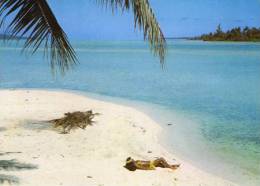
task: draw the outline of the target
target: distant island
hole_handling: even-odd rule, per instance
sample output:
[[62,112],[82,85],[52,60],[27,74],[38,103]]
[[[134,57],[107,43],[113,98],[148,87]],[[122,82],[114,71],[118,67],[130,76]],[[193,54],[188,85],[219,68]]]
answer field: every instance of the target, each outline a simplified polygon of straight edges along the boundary
[[214,33],[204,34],[200,36],[191,38],[189,39],[194,40],[213,41],[243,41],[260,42],[260,28],[256,28],[254,27],[250,28],[248,27],[244,27],[242,30],[241,27],[237,27],[230,30],[225,31],[227,32],[222,31],[222,29],[220,23],[217,27],[216,31]]

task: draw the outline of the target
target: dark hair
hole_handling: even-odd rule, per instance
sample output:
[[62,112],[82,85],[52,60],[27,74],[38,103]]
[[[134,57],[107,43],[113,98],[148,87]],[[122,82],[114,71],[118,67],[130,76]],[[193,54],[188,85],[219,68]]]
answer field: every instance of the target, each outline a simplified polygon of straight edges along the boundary
[[131,157],[129,157],[126,159],[126,163],[124,167],[130,171],[135,171],[137,168],[134,161]]

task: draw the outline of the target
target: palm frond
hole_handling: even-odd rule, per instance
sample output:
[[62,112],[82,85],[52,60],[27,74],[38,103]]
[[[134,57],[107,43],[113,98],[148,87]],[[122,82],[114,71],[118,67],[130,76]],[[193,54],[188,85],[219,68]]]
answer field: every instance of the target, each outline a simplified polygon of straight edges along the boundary
[[52,69],[55,69],[56,65],[60,67],[61,72],[65,72],[70,67],[77,62],[75,52],[70,44],[66,35],[60,26],[54,15],[51,10],[46,0],[0,0],[0,27],[7,18],[11,19],[6,28],[5,31],[13,37],[21,37],[25,36],[27,38],[25,42],[24,49],[29,49],[33,53],[41,46],[43,46],[45,54],[49,54]]
[[106,6],[110,6],[114,12],[114,9],[120,8],[123,10],[127,10],[132,9],[134,16],[135,27],[139,26],[139,29],[143,31],[144,35],[144,40],[148,39],[151,47],[153,50],[155,55],[157,55],[160,57],[160,61],[163,66],[165,56],[166,48],[166,41],[162,31],[151,8],[148,0],[95,0],[99,3]]

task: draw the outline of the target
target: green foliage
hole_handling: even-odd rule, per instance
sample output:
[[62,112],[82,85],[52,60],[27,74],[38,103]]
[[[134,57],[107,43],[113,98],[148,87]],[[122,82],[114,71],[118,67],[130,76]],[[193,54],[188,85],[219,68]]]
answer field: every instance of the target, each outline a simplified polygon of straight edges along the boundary
[[216,35],[217,33],[219,35],[223,33],[220,23],[217,27],[216,31]]
[[54,15],[51,10],[46,0],[0,0],[0,28],[8,17],[12,19],[5,30],[6,34],[10,34],[10,38],[27,36],[27,39],[25,40],[24,49],[29,49],[29,51],[33,53],[41,46],[43,46],[45,50],[45,54],[48,55],[48,51],[50,50],[50,58],[52,69],[57,65],[60,67],[61,73],[68,69],[71,65],[75,64],[77,60],[74,51],[69,42],[66,35],[60,26]]
[[239,27],[234,28],[225,32],[223,32],[220,25],[218,25],[218,26],[215,33],[203,34],[202,36],[194,38],[195,39],[203,40],[204,41],[260,41],[260,28],[258,28],[252,27],[254,28],[245,27],[243,30]]

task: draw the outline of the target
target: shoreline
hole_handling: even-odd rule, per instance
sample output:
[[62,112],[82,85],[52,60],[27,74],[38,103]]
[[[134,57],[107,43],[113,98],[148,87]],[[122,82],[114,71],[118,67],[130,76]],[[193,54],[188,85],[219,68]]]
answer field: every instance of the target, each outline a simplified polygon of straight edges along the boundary
[[[201,125],[200,120],[191,117],[186,113],[182,113],[177,110],[157,104],[133,99],[122,98],[94,93],[79,91],[81,90],[61,89],[49,89],[52,91],[64,91],[94,99],[112,103],[136,109],[148,116],[163,129],[157,136],[161,146],[176,157],[180,157],[181,160],[205,172],[237,184],[247,186],[256,186],[260,181],[258,177],[247,169],[240,168],[240,165],[236,165],[237,158],[231,156],[227,157],[215,150],[211,143],[205,139],[201,130]],[[168,125],[169,122],[173,125]]]
[[[43,185],[40,178],[44,177],[45,184],[52,185],[57,185],[62,182],[62,185],[69,185],[77,183],[77,185],[130,185],[142,186],[149,185],[178,185],[182,186],[203,185],[230,185],[234,186],[237,185],[199,169],[167,151],[159,142],[159,136],[162,132],[162,127],[145,114],[133,108],[105,101],[98,100],[66,91],[31,89],[24,89],[6,90],[0,89],[1,100],[0,105],[6,109],[1,112],[3,116],[0,120],[0,140],[8,141],[6,144],[0,143],[1,151],[17,151],[17,145],[20,144],[20,140],[24,142],[18,148],[24,149],[22,154],[14,154],[6,156],[0,156],[1,159],[10,157],[39,165],[37,170],[13,172],[4,172],[6,174],[13,174],[21,179],[21,185]],[[93,109],[94,112],[101,112],[102,116],[96,118],[97,122],[93,127],[87,127],[85,131],[79,129],[74,131],[67,135],[62,135],[53,130],[47,129],[42,126],[32,126],[36,119],[47,120],[62,116],[63,113],[70,111],[82,110]],[[137,171],[133,173],[128,171],[123,168],[124,162],[128,156],[139,159],[153,159],[154,157],[163,156],[173,164],[176,160],[181,163],[181,167],[175,171],[171,171],[166,169],[158,169],[155,171]],[[88,162],[87,165],[78,166],[79,162]],[[41,157],[33,158],[32,154],[37,155]],[[72,169],[77,173],[70,175]],[[39,149],[33,149],[37,143]],[[49,140],[54,141],[54,144],[49,142]],[[35,176],[30,178],[30,173]],[[88,180],[86,176],[92,176]],[[64,157],[61,157],[60,150]],[[151,150],[153,153],[146,153]],[[91,173],[85,173],[90,170]],[[50,146],[54,147],[49,150]],[[1,175],[4,171],[0,171]]]

